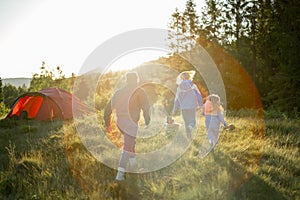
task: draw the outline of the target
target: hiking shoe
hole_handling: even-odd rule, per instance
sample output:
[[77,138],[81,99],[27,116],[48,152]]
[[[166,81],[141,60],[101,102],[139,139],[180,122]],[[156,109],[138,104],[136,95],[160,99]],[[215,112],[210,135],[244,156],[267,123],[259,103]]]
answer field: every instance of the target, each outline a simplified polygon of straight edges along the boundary
[[120,168],[119,166],[118,171],[116,178],[117,181],[121,181],[125,180],[125,176],[124,178],[125,172],[124,173],[125,169],[124,168]]

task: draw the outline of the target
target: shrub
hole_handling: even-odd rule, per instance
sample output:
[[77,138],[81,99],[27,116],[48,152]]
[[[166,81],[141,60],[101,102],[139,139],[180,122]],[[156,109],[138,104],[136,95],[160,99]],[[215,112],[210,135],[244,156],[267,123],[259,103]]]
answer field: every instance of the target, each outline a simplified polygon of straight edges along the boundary
[[5,106],[4,102],[0,102],[0,118],[2,118],[6,116],[9,111],[9,110],[10,109]]

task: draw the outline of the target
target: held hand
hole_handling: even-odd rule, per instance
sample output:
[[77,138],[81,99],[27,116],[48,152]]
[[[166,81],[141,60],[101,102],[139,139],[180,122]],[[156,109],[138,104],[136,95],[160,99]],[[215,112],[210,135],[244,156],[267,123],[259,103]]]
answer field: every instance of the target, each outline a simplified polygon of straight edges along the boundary
[[200,107],[197,107],[197,111],[202,112],[204,112],[204,110],[202,106],[198,106]]
[[149,129],[149,126],[151,125],[147,124],[146,124],[144,128],[145,129]]
[[199,112],[204,116],[205,115],[203,107],[197,107],[196,111]]
[[149,122],[147,121],[146,123],[142,125],[144,128],[144,129],[148,129],[150,125],[150,120]]

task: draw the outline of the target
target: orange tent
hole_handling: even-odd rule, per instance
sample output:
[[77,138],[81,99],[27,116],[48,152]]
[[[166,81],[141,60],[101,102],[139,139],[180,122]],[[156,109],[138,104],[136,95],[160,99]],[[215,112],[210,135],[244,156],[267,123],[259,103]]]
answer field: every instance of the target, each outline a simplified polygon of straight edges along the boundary
[[56,88],[47,88],[49,89],[44,89],[38,92],[32,92],[26,93],[17,98],[10,111],[6,118],[16,117],[15,116],[23,118],[39,120],[51,120],[58,119],[67,120],[73,118],[73,111],[80,112],[88,112],[88,108],[76,97],[70,93],[64,90]]

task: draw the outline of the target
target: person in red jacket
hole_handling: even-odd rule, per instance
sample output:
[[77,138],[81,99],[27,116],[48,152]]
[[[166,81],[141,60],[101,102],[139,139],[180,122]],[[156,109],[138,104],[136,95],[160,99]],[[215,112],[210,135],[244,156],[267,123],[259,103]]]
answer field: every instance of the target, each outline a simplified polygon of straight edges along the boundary
[[140,114],[142,110],[146,126],[150,124],[150,106],[148,98],[145,92],[138,84],[138,80],[139,78],[137,72],[128,72],[126,75],[126,80],[127,84],[123,87],[115,92],[105,109],[104,116],[105,123],[106,127],[109,127],[110,117],[113,110],[117,111],[116,112],[117,120],[117,126],[124,136],[124,142],[123,149],[119,163],[117,175],[115,179],[119,181],[124,180],[124,175],[128,162],[132,165],[136,165],[137,163],[135,155],[135,151],[136,137],[138,130],[138,122],[140,119]]

